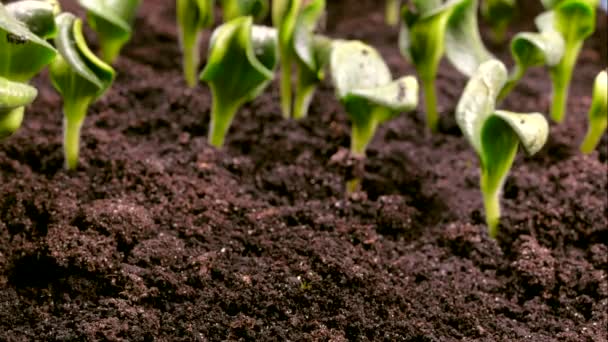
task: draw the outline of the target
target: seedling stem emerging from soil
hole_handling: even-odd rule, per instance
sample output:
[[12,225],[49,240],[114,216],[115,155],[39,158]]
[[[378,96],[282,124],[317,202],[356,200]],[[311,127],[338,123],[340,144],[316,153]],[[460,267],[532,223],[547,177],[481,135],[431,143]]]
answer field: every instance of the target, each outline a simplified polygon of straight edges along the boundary
[[512,20],[515,14],[516,8],[516,0],[482,0],[481,7],[481,13],[485,20],[490,24],[492,31],[492,38],[496,44],[504,42],[509,24]]
[[212,25],[214,20],[214,0],[177,0],[176,4],[176,8],[179,38],[182,51],[182,63],[183,73],[188,86],[193,87],[197,84],[197,77],[200,60],[199,52],[201,31],[206,28]]
[[592,152],[596,147],[607,128],[608,122],[608,74],[606,69],[598,74],[595,80],[591,108],[588,115],[589,121],[589,127],[585,138],[580,148],[583,153],[588,154]]
[[500,197],[503,185],[512,165],[520,143],[530,155],[535,154],[546,142],[549,130],[548,123],[542,114],[538,113],[524,114],[505,111],[495,109],[496,99],[507,80],[507,71],[504,65],[498,60],[491,60],[482,64],[477,71],[469,81],[459,102],[456,111],[457,122],[465,137],[474,148],[479,156],[481,168],[481,178],[480,185],[483,196],[486,218],[490,237],[496,237],[500,218]]
[[210,144],[218,148],[223,146],[226,134],[237,111],[243,104],[256,98],[273,78],[273,72],[278,59],[276,30],[261,26],[253,26],[253,21],[251,17],[239,17],[218,27],[214,32],[211,39],[208,62],[201,74],[200,79],[209,84],[212,92],[212,108],[208,139]]
[[80,130],[87,113],[89,105],[103,94],[113,82],[115,74],[113,69],[97,57],[88,47],[82,32],[82,21],[69,13],[61,13],[56,19],[58,30],[57,37],[53,40],[60,54],[56,57],[50,67],[50,75],[53,85],[62,96],[64,103],[63,107],[64,115],[64,144],[65,164],[67,169],[74,169],[78,166],[80,137]]

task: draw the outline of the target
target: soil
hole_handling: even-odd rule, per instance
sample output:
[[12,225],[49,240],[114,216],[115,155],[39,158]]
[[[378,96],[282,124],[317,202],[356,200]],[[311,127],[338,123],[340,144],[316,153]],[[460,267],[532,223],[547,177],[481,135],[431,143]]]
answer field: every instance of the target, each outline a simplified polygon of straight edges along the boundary
[[[346,170],[336,160],[349,145],[349,123],[329,84],[321,86],[314,99],[309,117],[299,122],[281,119],[276,81],[262,97],[243,107],[229,132],[225,149],[217,150],[205,143],[211,99],[207,86],[189,90],[182,79],[172,0],[147,0],[137,18],[135,36],[115,65],[119,75],[109,94],[92,106],[83,131],[81,165],[75,172],[64,171],[61,144],[61,102],[44,74],[33,82],[41,92],[18,133],[0,144],[0,341],[54,340],[175,341],[456,341],[607,341],[608,317],[608,139],[605,134],[597,151],[585,157],[576,150],[585,132],[593,77],[606,65],[606,15],[599,15],[597,33],[587,42],[574,76],[566,122],[551,127],[550,142],[536,157],[519,155],[505,186],[499,239],[488,238],[478,189],[478,160],[453,120],[453,110],[466,80],[447,63],[442,64],[438,83],[442,116],[440,134],[431,135],[425,132],[423,107],[383,125],[369,148],[361,192],[345,197]],[[331,36],[365,40],[379,49],[396,75],[415,73],[397,51],[397,30],[383,25],[382,7],[375,1],[330,1],[327,31]],[[550,84],[546,70],[532,69],[503,106],[511,110],[549,112]],[[528,28],[537,8],[529,9],[511,28],[510,34]],[[495,54],[509,62],[507,46],[493,46]],[[63,6],[82,14],[72,2]]]

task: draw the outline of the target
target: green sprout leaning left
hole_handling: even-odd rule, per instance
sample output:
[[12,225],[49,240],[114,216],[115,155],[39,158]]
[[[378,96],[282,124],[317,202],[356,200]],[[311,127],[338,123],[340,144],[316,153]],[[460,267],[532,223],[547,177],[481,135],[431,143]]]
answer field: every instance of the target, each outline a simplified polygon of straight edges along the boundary
[[[24,107],[32,102],[37,97],[37,90],[27,84],[30,80],[52,61],[56,54],[56,50],[42,38],[52,36],[55,31],[54,18],[57,9],[52,2],[32,1],[19,1],[6,6],[0,4],[0,53],[0,138],[6,137],[14,133],[21,125],[24,114]],[[40,36],[34,34],[32,30],[36,31]]]
[[114,70],[96,56],[88,47],[82,32],[82,21],[69,13],[63,13],[56,17],[58,32],[54,42],[59,54],[50,66],[50,77],[53,85],[61,95],[63,99],[64,123],[64,144],[65,164],[67,169],[74,169],[78,166],[80,138],[80,131],[90,104],[101,96],[111,85],[115,76]]

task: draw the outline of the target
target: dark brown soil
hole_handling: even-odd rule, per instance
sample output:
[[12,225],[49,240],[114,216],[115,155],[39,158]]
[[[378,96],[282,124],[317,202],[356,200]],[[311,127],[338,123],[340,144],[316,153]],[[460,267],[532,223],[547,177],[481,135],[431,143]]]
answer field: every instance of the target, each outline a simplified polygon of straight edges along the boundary
[[[344,198],[345,170],[330,160],[349,145],[349,123],[330,86],[323,86],[313,100],[310,117],[298,123],[281,119],[276,83],[259,99],[241,109],[221,152],[206,144],[210,94],[204,84],[193,90],[186,89],[180,73],[180,54],[176,38],[173,1],[147,0],[136,22],[137,32],[116,65],[120,75],[110,93],[92,107],[83,132],[81,167],[73,173],[62,169],[60,99],[43,76],[35,81],[41,95],[29,110],[23,129],[0,145],[0,340],[15,341],[45,340],[324,341],[450,341],[461,340],[508,341],[606,341],[608,318],[608,261],[607,136],[603,138],[599,151],[585,157],[576,152],[585,130],[593,77],[606,63],[606,16],[600,16],[598,32],[587,44],[575,74],[566,123],[553,126],[549,143],[535,158],[519,157],[507,182],[503,199],[504,218],[498,240],[487,238],[478,186],[477,158],[460,133],[451,116],[466,79],[446,63],[440,71],[439,82],[442,133],[431,136],[424,131],[423,111],[404,115],[382,127],[370,147],[362,193]],[[414,73],[397,51],[397,30],[384,26],[379,1],[331,1],[328,29],[332,36],[363,39],[378,47],[396,74]],[[503,107],[518,111],[548,111],[550,84],[544,69],[533,69]],[[508,49],[495,47],[496,53],[508,62]],[[531,23],[521,21],[511,29],[529,28]]]

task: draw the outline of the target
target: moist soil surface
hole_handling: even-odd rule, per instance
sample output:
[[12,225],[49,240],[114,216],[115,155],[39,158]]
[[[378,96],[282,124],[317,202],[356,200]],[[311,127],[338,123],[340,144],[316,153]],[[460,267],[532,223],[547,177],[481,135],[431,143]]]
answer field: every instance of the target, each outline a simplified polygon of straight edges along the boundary
[[[92,107],[83,129],[81,164],[75,172],[64,171],[61,141],[61,101],[44,74],[34,81],[41,94],[28,111],[22,130],[0,144],[0,341],[52,340],[317,341],[450,341],[454,340],[517,341],[606,341],[608,316],[607,136],[597,151],[585,157],[576,150],[585,133],[593,78],[606,63],[606,16],[601,13],[596,34],[586,43],[574,76],[566,121],[560,125],[552,124],[549,142],[537,156],[519,156],[504,187],[503,218],[497,240],[487,237],[478,182],[478,160],[453,120],[453,112],[466,80],[447,63],[442,64],[438,82],[442,117],[440,133],[432,135],[425,131],[423,106],[382,126],[369,148],[361,192],[345,197],[345,184],[351,172],[343,157],[349,146],[349,122],[330,85],[323,84],[313,100],[309,117],[298,122],[281,118],[277,84],[239,112],[221,151],[206,144],[211,95],[204,85],[189,90],[182,79],[172,0],[147,0],[136,20],[135,36],[115,65],[119,75],[112,90]],[[397,29],[385,26],[379,1],[331,1],[326,29],[330,36],[365,40],[379,49],[396,76],[415,73],[397,51]],[[548,113],[551,85],[546,70],[533,68],[502,107],[515,111]],[[527,8],[509,33],[533,28],[530,20],[541,8]],[[507,63],[511,60],[506,45],[493,45],[492,50]],[[83,14],[72,2],[63,7]],[[201,52],[205,50],[210,33],[205,34]]]

